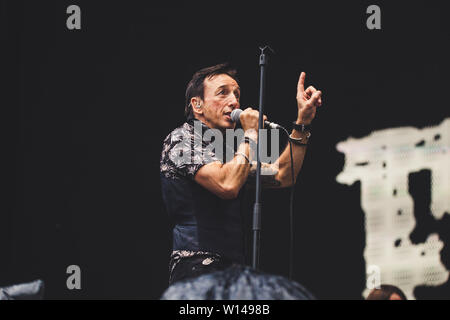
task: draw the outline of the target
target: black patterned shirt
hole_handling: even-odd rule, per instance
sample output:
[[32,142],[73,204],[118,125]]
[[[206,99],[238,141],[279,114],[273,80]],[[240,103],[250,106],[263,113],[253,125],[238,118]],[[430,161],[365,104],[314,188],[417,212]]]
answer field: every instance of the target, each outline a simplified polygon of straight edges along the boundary
[[200,121],[195,119],[190,119],[181,126],[172,131],[164,140],[160,162],[160,171],[162,194],[167,212],[174,223],[173,232],[173,251],[208,252],[219,255],[235,262],[243,263],[244,257],[244,248],[243,219],[241,213],[242,197],[243,189],[236,199],[222,199],[203,187],[194,180],[195,175],[202,166],[215,161],[225,162],[227,152],[234,152],[231,147],[224,144],[224,152],[212,148],[212,140],[202,138],[208,127]]

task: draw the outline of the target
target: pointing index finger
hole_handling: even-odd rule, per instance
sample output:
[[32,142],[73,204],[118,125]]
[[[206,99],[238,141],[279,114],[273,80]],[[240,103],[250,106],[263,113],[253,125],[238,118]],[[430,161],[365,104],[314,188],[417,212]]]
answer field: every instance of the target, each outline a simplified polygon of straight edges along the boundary
[[304,92],[304,88],[305,76],[306,76],[305,72],[301,72],[298,83],[297,91],[300,93],[303,93]]

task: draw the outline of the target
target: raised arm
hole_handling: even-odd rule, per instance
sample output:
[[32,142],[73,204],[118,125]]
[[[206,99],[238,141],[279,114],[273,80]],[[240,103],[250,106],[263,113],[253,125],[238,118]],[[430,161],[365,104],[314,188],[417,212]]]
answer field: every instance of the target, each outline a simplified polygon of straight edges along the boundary
[[[262,183],[263,187],[269,187],[280,188],[292,186],[292,173],[290,155],[290,146],[289,143],[274,164],[262,164]],[[322,105],[322,92],[310,85],[305,91],[304,86],[306,73],[302,72],[299,78],[297,86],[297,94],[296,98],[298,107],[298,115],[295,123],[301,125],[310,125],[314,118],[316,113],[316,108]],[[292,150],[294,162],[294,184],[301,169],[306,152],[306,146],[310,132],[293,129],[290,136],[295,139],[303,139],[298,143],[292,143]],[[256,163],[251,167],[249,175],[253,178],[256,173]]]
[[[299,78],[297,88],[297,94],[296,98],[298,107],[298,115],[295,122],[299,125],[310,125],[315,117],[317,107],[322,106],[322,92],[310,85],[305,91],[304,86],[306,74],[302,72]],[[294,161],[294,184],[302,166],[306,150],[306,145],[310,132],[302,132],[299,130],[293,129],[290,136],[295,139],[302,139],[299,144],[297,143],[292,143],[292,149]],[[280,187],[288,186],[292,185],[292,173],[290,157],[290,146],[289,143],[278,159],[278,168],[279,166],[278,178],[280,181]]]

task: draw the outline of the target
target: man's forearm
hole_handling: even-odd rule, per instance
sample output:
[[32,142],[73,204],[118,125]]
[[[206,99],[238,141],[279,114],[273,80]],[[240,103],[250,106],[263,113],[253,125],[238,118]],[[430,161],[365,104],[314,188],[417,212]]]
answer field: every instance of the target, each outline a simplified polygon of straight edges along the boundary
[[238,192],[246,181],[250,170],[251,155],[249,143],[244,143],[244,142],[240,144],[234,157],[232,160],[223,165],[223,183],[228,187],[226,188],[231,188]]
[[220,163],[219,161],[215,161],[201,167],[197,172],[194,178],[196,182],[223,199],[233,199],[237,197],[241,188],[246,181],[250,170],[250,160],[249,162],[250,146],[246,143],[241,143],[234,157],[231,161],[224,163]]
[[[299,145],[293,142],[288,144],[280,156],[277,162],[278,164],[278,179],[281,183],[281,185],[292,185],[292,177],[290,149],[292,144],[292,151],[294,163],[294,184],[301,169],[306,152],[307,145]],[[306,144],[307,138],[307,133],[303,133],[296,130],[292,130],[291,136],[294,138],[302,138]]]
[[248,143],[243,141],[238,147],[233,159],[225,163],[215,161],[201,167],[197,172],[194,178],[196,182],[223,199],[232,199],[238,196],[240,190],[247,180],[250,170],[253,152],[251,152],[255,143],[256,138],[246,132],[244,136],[251,139]]

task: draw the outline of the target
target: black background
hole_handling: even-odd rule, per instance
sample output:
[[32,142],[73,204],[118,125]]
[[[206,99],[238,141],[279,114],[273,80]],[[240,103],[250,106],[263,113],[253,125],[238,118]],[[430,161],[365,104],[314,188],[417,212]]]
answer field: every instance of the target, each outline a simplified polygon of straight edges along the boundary
[[[360,206],[360,185],[342,186],[334,180],[344,164],[344,156],[336,151],[335,144],[350,137],[364,137],[374,130],[402,126],[422,127],[437,124],[450,115],[447,98],[449,81],[449,18],[443,1],[346,1],[244,2],[190,2],[157,4],[149,1],[1,1],[1,72],[3,80],[1,98],[2,157],[5,162],[1,171],[2,194],[0,212],[0,286],[42,278],[47,284],[46,298],[159,298],[167,283],[167,266],[170,249],[170,222],[164,211],[159,185],[159,159],[163,137],[183,122],[184,90],[193,73],[200,68],[227,61],[237,67],[242,91],[241,106],[256,106],[259,91],[258,46],[268,44],[277,51],[270,61],[267,83],[266,115],[286,127],[296,116],[296,86],[300,71],[307,71],[306,83],[322,90],[324,103],[315,120],[313,136],[296,188],[295,215],[295,279],[311,290],[318,298],[359,299],[365,286],[364,241],[364,216]],[[266,272],[288,275],[288,224],[289,192],[285,190],[264,191],[261,268]],[[82,290],[69,291],[66,287],[66,267],[72,264],[80,265],[82,272]],[[66,8],[72,4],[80,5],[82,14],[82,30],[71,31],[66,28]],[[368,30],[366,9],[371,3],[381,6],[382,30]],[[418,298],[450,297],[448,285],[427,292]]]

